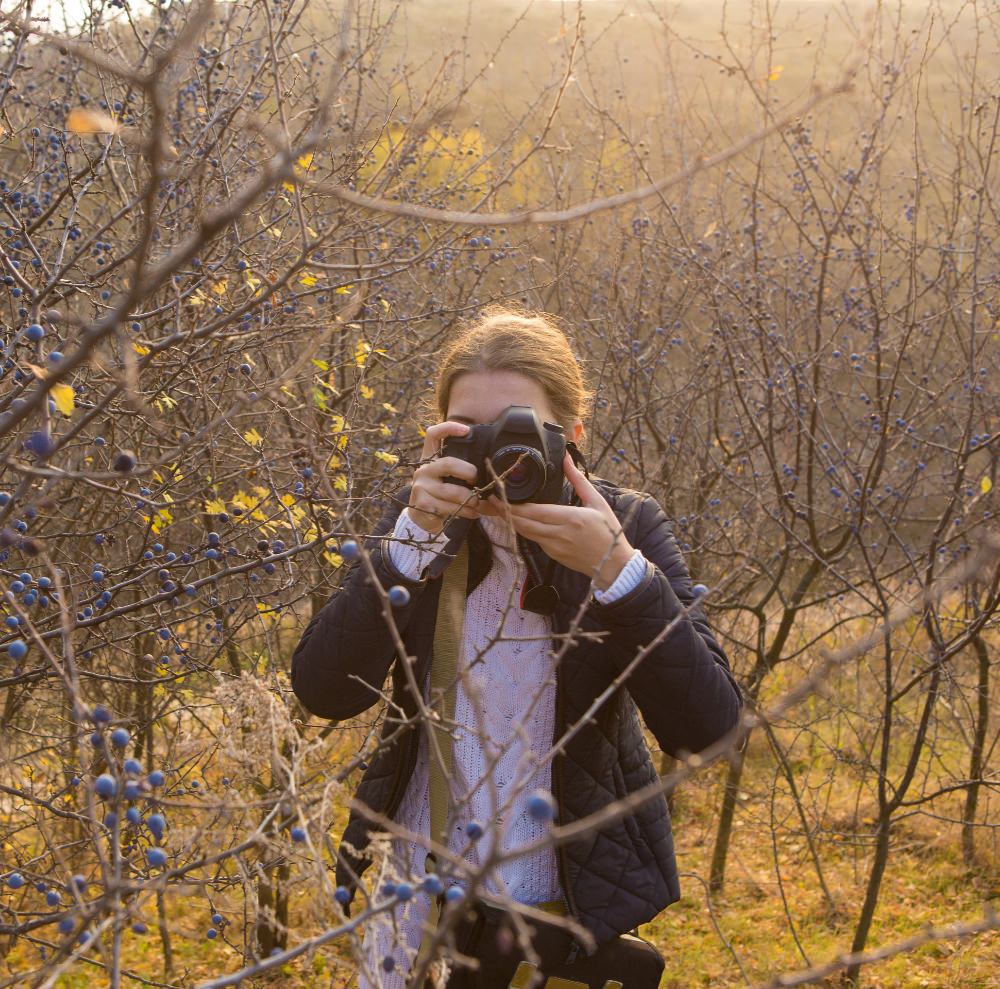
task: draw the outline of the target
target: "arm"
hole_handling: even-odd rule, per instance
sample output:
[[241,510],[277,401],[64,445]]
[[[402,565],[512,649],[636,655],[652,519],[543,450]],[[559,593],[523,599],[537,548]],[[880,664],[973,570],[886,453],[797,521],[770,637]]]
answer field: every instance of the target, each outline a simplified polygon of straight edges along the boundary
[[[385,614],[382,595],[371,581],[363,560],[354,563],[342,585],[307,627],[292,657],[292,687],[299,700],[315,715],[336,720],[355,716],[375,703],[396,654],[395,643]],[[428,584],[421,576],[430,558],[451,547],[450,540],[462,538],[470,520],[477,518],[478,497],[454,478],[475,481],[476,467],[458,458],[435,456],[444,438],[468,433],[468,425],[444,421],[426,430],[421,463],[414,472],[412,485],[398,493],[395,504],[382,519],[365,545],[375,577],[383,589],[398,584],[409,590],[409,602],[392,608],[392,617],[399,632],[403,633]],[[390,552],[389,532],[402,539],[404,532],[393,533],[405,504],[417,542],[430,548],[428,552]]]
[[[375,703],[396,653],[394,640],[384,615],[381,594],[370,581],[365,563],[360,560],[352,565],[344,581],[306,628],[292,656],[291,678],[293,690],[305,707],[320,718],[343,719],[357,715]],[[399,584],[410,592],[409,603],[392,609],[394,621],[400,632],[404,631],[426,588],[426,581],[401,573],[392,562],[387,534],[392,533],[409,493],[405,488],[364,544],[379,584],[384,588]]]
[[697,605],[687,568],[664,513],[652,498],[643,494],[631,518],[622,519],[630,543],[641,550],[646,560],[646,570],[635,588],[609,604],[591,603],[584,624],[592,629],[609,631],[604,647],[616,673],[620,672],[676,618],[678,624],[657,643],[632,672],[626,684],[645,721],[663,750],[673,755],[682,750],[698,753],[737,725],[742,707],[741,694],[730,672],[725,654],[708,626],[701,605]]

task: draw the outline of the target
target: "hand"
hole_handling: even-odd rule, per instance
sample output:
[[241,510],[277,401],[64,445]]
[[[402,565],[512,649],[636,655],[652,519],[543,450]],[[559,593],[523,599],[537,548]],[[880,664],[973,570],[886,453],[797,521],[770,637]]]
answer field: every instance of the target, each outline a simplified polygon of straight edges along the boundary
[[593,579],[599,590],[608,590],[635,552],[623,534],[621,525],[606,501],[576,466],[567,453],[563,466],[564,471],[581,500],[581,506],[572,506],[530,503],[509,504],[494,495],[488,501],[495,513],[507,517],[518,534],[537,543],[551,559]]
[[431,426],[426,431],[421,459],[425,461],[414,472],[408,507],[413,521],[427,531],[435,534],[441,531],[447,521],[454,516],[474,519],[479,517],[479,508],[483,504],[474,492],[460,484],[446,481],[447,477],[458,478],[474,484],[478,473],[474,465],[459,458],[438,456],[445,437],[466,435],[469,429],[467,425],[452,421],[447,421]]

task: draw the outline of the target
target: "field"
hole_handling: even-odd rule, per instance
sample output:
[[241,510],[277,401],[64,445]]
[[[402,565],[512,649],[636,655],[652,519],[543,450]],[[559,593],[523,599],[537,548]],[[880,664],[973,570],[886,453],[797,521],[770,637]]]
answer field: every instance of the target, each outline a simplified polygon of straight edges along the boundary
[[342,916],[330,864],[382,711],[339,724],[312,717],[290,689],[290,658],[301,632],[338,586],[395,491],[408,482],[433,413],[427,400],[445,340],[490,302],[559,316],[593,393],[582,445],[593,472],[650,493],[662,504],[749,704],[770,717],[712,763],[684,771],[672,799],[684,897],[644,930],[668,957],[663,989],[698,985],[1000,988],[998,758],[1000,246],[996,197],[998,9],[990,2],[527,2],[234,0],[213,4],[94,0],[62,38],[3,10],[0,41],[0,987],[343,985],[365,921]]

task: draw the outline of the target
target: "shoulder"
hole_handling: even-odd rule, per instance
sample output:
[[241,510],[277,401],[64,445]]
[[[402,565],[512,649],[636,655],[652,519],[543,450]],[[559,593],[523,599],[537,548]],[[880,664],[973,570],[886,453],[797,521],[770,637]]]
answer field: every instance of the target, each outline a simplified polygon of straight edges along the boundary
[[670,523],[656,499],[648,493],[620,485],[606,479],[592,475],[589,480],[610,505],[626,532],[645,532],[651,528],[663,526],[670,530]]

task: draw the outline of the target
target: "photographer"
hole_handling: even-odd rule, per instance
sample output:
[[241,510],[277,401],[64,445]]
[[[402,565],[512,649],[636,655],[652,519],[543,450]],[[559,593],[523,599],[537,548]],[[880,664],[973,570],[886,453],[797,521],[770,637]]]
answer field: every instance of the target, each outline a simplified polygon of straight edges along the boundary
[[[339,853],[338,880],[353,890],[365,867],[373,813],[393,820],[421,841],[392,840],[391,864],[395,878],[417,892],[370,923],[366,941],[370,976],[402,988],[427,930],[438,921],[441,888],[465,886],[461,919],[452,918],[459,951],[479,960],[479,971],[453,970],[448,988],[507,986],[524,961],[523,926],[509,926],[502,902],[532,905],[573,919],[591,933],[598,948],[588,954],[566,934],[566,923],[531,923],[540,972],[588,986],[615,979],[629,989],[656,986],[663,961],[645,943],[622,937],[680,897],[666,801],[660,796],[557,847],[542,841],[552,822],[570,825],[658,779],[636,715],[636,707],[665,753],[698,752],[736,726],[742,704],[723,652],[708,627],[667,520],[651,496],[587,477],[576,464],[586,397],[581,372],[564,335],[549,321],[494,309],[455,341],[443,358],[436,392],[441,421],[427,429],[421,464],[367,544],[368,562],[383,590],[396,586],[393,613],[408,659],[399,656],[383,614],[383,597],[360,562],[306,630],[292,660],[292,683],[298,698],[319,717],[347,719],[374,705],[390,671],[393,688],[379,746],[363,776]],[[437,620],[454,601],[459,601],[456,621]],[[428,857],[433,841],[453,854]]]

